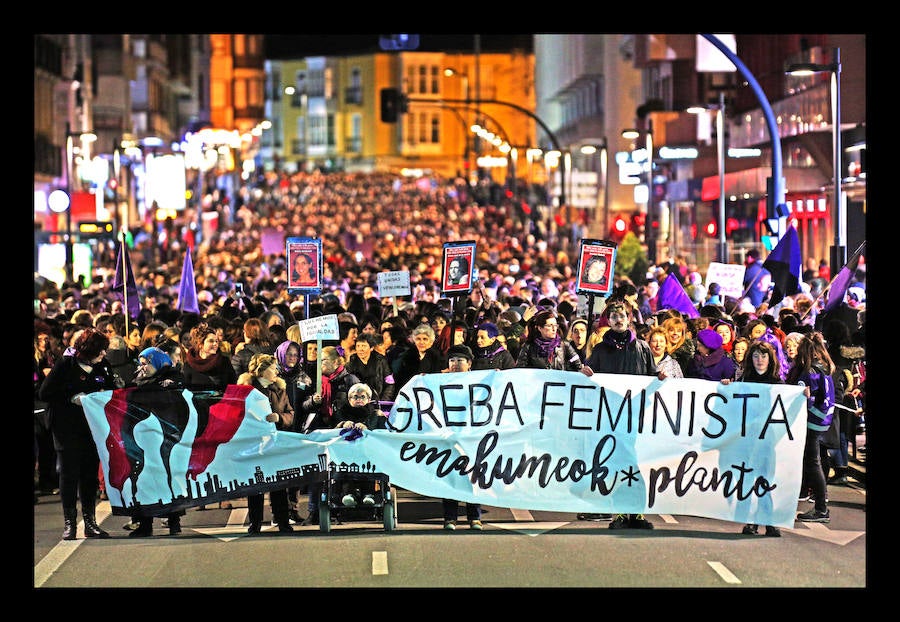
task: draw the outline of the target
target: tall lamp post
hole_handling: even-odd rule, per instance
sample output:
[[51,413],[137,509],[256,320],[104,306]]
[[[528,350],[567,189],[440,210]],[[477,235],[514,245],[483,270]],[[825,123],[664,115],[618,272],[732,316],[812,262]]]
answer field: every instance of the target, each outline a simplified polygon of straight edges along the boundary
[[722,263],[728,263],[728,258],[726,234],[726,205],[724,189],[725,185],[724,181],[725,171],[724,119],[725,112],[724,93],[720,92],[718,105],[714,106],[697,106],[688,108],[687,112],[696,114],[709,109],[716,109],[717,156],[719,189],[718,230],[718,237],[717,260]]
[[651,264],[655,264],[657,257],[655,232],[653,230],[653,185],[653,134],[652,117],[647,117],[647,129],[643,132],[636,129],[627,129],[622,131],[621,136],[626,139],[633,140],[637,138],[643,133],[645,137],[645,149],[647,153],[648,173],[647,171],[648,191],[645,224],[645,236],[644,240],[648,248],[648,258]]
[[600,164],[600,176],[603,186],[603,198],[602,235],[608,235],[609,223],[608,225],[609,205],[608,146],[607,138],[603,136],[599,145],[583,145],[580,149],[581,153],[589,156],[594,154],[600,152],[599,160]]
[[85,143],[91,143],[98,138],[91,130],[72,134],[70,124],[66,122],[66,169],[65,173],[66,183],[66,201],[60,197],[56,198],[51,206],[52,210],[60,214],[65,209],[66,219],[65,252],[64,258],[65,264],[65,277],[67,281],[74,281],[72,225],[72,208],[74,187],[73,178],[75,173],[74,158],[74,139],[78,138],[83,151]]
[[833,146],[834,208],[832,213],[834,220],[834,243],[831,249],[830,262],[832,279],[847,261],[846,229],[846,222],[847,218],[846,207],[842,198],[842,157],[841,134],[841,101],[840,78],[841,70],[840,47],[833,48],[832,62],[828,64],[803,63],[790,65],[786,71],[788,75],[801,77],[826,72],[831,73],[831,82],[830,86],[831,96]]
[[[467,74],[456,70],[452,68],[445,68],[443,73],[447,77],[457,76],[462,80],[463,86],[465,104],[466,116],[464,123],[466,129],[465,134],[465,168],[469,169],[469,158],[470,154],[469,147],[469,134],[468,129],[470,125],[468,122],[468,114],[470,103],[469,79]],[[469,183],[468,174],[468,169],[466,182]]]

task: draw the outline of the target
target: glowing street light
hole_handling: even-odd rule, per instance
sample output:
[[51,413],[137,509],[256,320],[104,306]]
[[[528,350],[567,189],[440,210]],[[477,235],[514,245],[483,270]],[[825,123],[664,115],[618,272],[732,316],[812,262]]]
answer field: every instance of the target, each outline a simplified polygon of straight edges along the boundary
[[803,63],[790,65],[785,73],[789,75],[801,77],[826,72],[831,73],[831,99],[833,143],[834,209],[833,213],[834,223],[834,244],[831,250],[830,260],[832,278],[842,268],[847,259],[846,234],[846,224],[847,218],[846,207],[842,198],[842,170],[841,133],[841,102],[840,79],[841,70],[840,47],[835,47],[833,51],[832,64],[823,64]]

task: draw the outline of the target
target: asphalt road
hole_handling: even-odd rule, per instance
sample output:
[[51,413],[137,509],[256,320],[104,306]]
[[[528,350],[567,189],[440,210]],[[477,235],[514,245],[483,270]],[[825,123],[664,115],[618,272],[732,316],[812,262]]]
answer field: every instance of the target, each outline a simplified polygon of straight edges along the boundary
[[[122,527],[126,518],[109,514],[108,502],[98,505],[98,521],[113,537],[105,540],[84,540],[68,541],[61,541],[62,515],[58,496],[43,496],[34,509],[34,568],[32,584],[35,588],[370,588],[622,588],[629,587],[680,588],[866,588],[866,491],[862,483],[851,479],[851,486],[829,486],[831,524],[796,523],[779,538],[741,535],[741,524],[684,515],[647,515],[656,528],[651,531],[609,531],[607,522],[578,521],[574,514],[484,507],[484,532],[472,531],[465,522],[463,504],[460,525],[454,533],[442,530],[440,501],[400,490],[397,529],[387,533],[380,522],[360,521],[335,524],[327,534],[315,526],[297,526],[293,534],[280,534],[266,523],[262,535],[247,535],[246,501],[231,510],[189,510],[183,520],[183,534],[171,538],[157,519],[153,538],[134,539]],[[807,511],[811,504],[800,501],[797,511]]]

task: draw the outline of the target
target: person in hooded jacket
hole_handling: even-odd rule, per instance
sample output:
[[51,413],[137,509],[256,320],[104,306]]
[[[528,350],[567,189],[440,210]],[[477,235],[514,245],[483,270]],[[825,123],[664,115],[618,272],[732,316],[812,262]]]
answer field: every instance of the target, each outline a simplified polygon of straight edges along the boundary
[[47,403],[50,423],[60,471],[59,487],[64,520],[63,540],[75,540],[77,536],[77,503],[80,496],[85,538],[108,538],[110,534],[99,527],[96,521],[95,507],[99,484],[100,460],[81,401],[84,394],[118,388],[111,368],[105,356],[109,343],[108,337],[93,328],[85,328],[75,340],[71,349],[58,359],[39,388],[39,399]]
[[[274,424],[277,431],[291,431],[294,423],[294,410],[290,403],[285,380],[278,375],[278,365],[275,357],[265,353],[257,353],[250,358],[247,372],[241,374],[236,384],[252,386],[268,398],[271,410],[266,416],[266,421]],[[286,488],[268,491],[273,517],[279,532],[286,533],[293,532],[290,522],[288,492]],[[249,524],[248,533],[257,534],[261,532],[264,507],[264,493],[248,496],[248,512]]]

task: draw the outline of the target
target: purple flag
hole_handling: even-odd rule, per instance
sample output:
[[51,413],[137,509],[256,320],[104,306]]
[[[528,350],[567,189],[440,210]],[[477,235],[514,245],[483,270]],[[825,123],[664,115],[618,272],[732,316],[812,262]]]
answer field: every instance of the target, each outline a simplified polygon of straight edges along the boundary
[[797,232],[793,225],[789,225],[784,235],[763,263],[763,267],[771,273],[773,287],[768,305],[772,307],[779,303],[784,297],[796,294],[801,291],[800,284],[802,277],[802,258],[799,240]]
[[842,267],[838,274],[832,281],[827,293],[827,301],[823,308],[823,312],[830,311],[838,306],[844,299],[857,266],[859,256],[857,253],[846,265]]
[[200,313],[198,305],[195,280],[190,249],[188,248],[185,253],[185,257],[180,282],[178,300],[176,308],[183,312]]
[[136,285],[128,251],[127,246],[124,242],[120,242],[117,260],[115,277],[113,282],[112,291],[118,292],[122,294],[130,318],[136,318],[140,312],[141,308],[141,303]]
[[699,312],[675,275],[670,272],[660,288],[658,294],[657,310],[674,309],[691,318],[699,317]]

